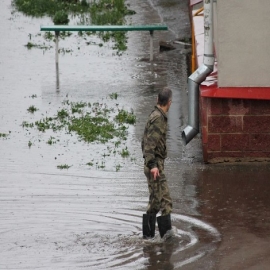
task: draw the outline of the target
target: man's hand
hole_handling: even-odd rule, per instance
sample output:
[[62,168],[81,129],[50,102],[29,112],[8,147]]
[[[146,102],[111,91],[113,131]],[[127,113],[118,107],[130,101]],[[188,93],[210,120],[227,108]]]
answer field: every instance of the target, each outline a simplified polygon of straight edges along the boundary
[[156,166],[154,169],[153,167],[150,171],[152,175],[154,180],[156,180],[158,176],[159,177],[160,176],[159,171],[159,170]]

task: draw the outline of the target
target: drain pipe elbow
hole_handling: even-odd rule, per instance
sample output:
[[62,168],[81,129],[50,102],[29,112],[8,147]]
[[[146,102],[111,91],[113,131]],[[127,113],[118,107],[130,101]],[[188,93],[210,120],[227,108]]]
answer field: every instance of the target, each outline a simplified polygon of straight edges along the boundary
[[183,130],[182,135],[182,140],[184,145],[187,145],[199,132],[199,86],[213,70],[215,57],[214,56],[213,31],[213,0],[204,1],[204,14],[205,12],[204,21],[204,56],[203,63],[193,74],[189,76],[188,81],[188,107],[189,105],[188,114],[188,126]]
[[183,130],[182,135],[182,140],[185,146],[186,145],[199,133],[199,86],[213,70],[213,65],[208,66],[204,64],[198,68],[188,79],[188,102],[189,106],[188,115],[188,126]]

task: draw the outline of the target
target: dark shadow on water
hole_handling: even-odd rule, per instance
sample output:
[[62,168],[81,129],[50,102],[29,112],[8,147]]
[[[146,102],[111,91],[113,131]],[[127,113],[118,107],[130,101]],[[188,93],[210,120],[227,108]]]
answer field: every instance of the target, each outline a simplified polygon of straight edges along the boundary
[[143,254],[146,259],[148,259],[148,261],[145,265],[145,269],[150,270],[170,270],[174,269],[174,264],[170,262],[170,259],[173,253],[177,246],[177,243],[175,243],[171,240],[169,241],[168,239],[168,242],[166,242],[159,244],[152,245],[148,245],[143,248]]

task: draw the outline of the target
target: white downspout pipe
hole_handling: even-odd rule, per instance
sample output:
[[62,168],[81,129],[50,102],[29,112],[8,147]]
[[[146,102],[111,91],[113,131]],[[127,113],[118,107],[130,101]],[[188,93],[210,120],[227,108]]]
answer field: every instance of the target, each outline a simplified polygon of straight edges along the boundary
[[183,130],[182,135],[182,140],[185,145],[189,143],[199,132],[199,86],[213,70],[215,58],[214,55],[213,32],[213,4],[214,0],[204,0],[204,56],[203,63],[194,73],[189,76],[188,81],[188,107],[189,105],[188,114],[188,126]]

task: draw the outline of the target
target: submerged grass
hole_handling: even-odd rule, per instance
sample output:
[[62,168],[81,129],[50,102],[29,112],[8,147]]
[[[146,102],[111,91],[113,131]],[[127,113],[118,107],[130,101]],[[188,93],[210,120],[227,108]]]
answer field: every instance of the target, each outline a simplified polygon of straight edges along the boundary
[[56,139],[54,137],[50,136],[49,141],[48,139],[47,144],[51,145],[56,143]]
[[118,98],[118,94],[116,93],[112,93],[111,95],[110,93],[110,98],[113,99],[117,99]]
[[38,109],[33,105],[31,106],[27,109],[28,112],[33,113],[38,110]]
[[65,164],[61,165],[57,165],[57,168],[62,170],[63,169],[68,169],[72,166]]
[[[126,24],[125,16],[135,14],[135,12],[129,9],[127,5],[125,5],[125,0],[100,0],[98,1],[94,0],[89,3],[85,0],[79,1],[81,0],[13,0],[12,5],[20,12],[28,16],[38,17],[49,16],[55,24],[66,24],[70,21],[69,17],[72,17],[73,21],[77,19],[77,23],[86,25],[90,24],[95,25],[122,25]],[[97,33],[89,32],[85,35],[97,34],[103,42],[113,41],[114,43],[113,49],[116,49],[118,55],[127,49],[127,36],[126,32],[98,32]],[[31,41],[31,33],[30,36],[30,41],[25,45],[28,49],[37,48],[46,50],[52,48],[49,46],[36,44]],[[54,39],[54,35],[46,33],[44,37],[46,41]],[[103,46],[103,44],[99,42],[99,46]],[[79,34],[83,36],[83,33]]]
[[[88,143],[97,143],[104,144],[110,142],[110,144],[106,144],[107,149],[102,155],[103,160],[107,157],[118,154],[123,158],[130,156],[130,153],[126,147],[119,151],[115,150],[127,140],[128,130],[128,126],[135,124],[136,118],[133,112],[129,112],[123,109],[120,110],[114,107],[109,108],[106,103],[93,102],[95,103],[79,102],[73,102],[69,100],[64,100],[62,103],[62,107],[58,109],[54,115],[45,117],[32,123],[29,123],[25,121],[22,124],[23,128],[35,128],[41,132],[54,131],[52,132],[64,131],[72,136],[75,134],[78,136],[78,140]],[[52,136],[45,142],[49,145],[53,145],[60,140]],[[105,162],[103,161],[100,163],[96,163],[96,168],[101,169],[105,169]],[[85,164],[89,166],[94,166],[92,161]],[[117,92],[108,96],[118,96]],[[29,140],[28,147],[32,146]],[[33,109],[38,110],[33,105]],[[115,169],[119,170],[120,166]]]
[[83,140],[87,142],[91,142],[98,141],[102,143],[106,143],[107,142],[115,137],[121,138],[122,139],[126,139],[126,132],[125,132],[127,128],[124,126],[117,126],[113,123],[110,122],[107,118],[102,116],[95,117],[88,115],[78,118],[72,118],[68,128],[70,132],[75,131]]
[[130,154],[127,148],[127,147],[123,149],[122,148],[121,155],[123,157],[128,157]]
[[[116,0],[112,1],[104,0],[94,1],[91,5],[90,12],[90,16],[91,24],[100,25],[122,25],[126,24],[125,16],[134,14],[135,12],[128,9],[126,5],[124,0]],[[110,41],[108,40],[113,40],[115,43],[114,49],[118,49],[118,52],[127,50],[127,37],[126,32],[120,32],[100,32],[99,37],[105,42]]]
[[52,48],[52,46],[43,44],[37,44],[30,42],[29,42],[24,46],[29,50],[33,48],[37,48],[45,50],[47,50],[51,48]]
[[0,133],[0,138],[7,138],[9,134],[4,133]]
[[115,119],[120,123],[135,124],[136,120],[136,117],[133,112],[134,111],[128,112],[125,110],[120,110],[116,116]]
[[41,17],[47,15],[51,17],[55,15],[56,11],[63,11],[75,13],[80,13],[89,11],[89,5],[85,5],[85,1],[69,0],[13,0],[12,3],[17,9],[19,11],[29,16],[37,17]]

